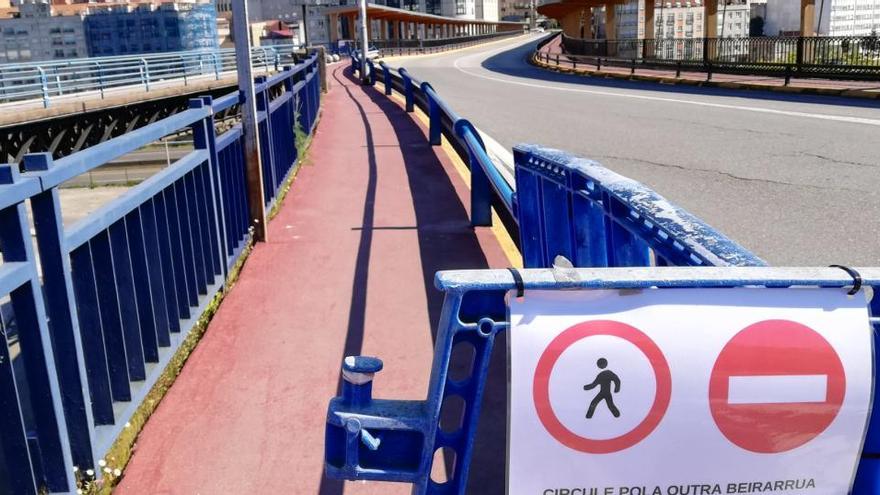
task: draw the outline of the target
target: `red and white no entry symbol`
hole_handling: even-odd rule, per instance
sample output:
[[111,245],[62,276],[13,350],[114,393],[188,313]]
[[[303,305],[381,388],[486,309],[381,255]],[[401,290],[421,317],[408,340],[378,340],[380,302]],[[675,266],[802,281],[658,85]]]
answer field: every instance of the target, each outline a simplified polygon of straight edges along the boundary
[[821,434],[834,420],[840,409],[845,395],[846,381],[842,363],[837,353],[824,337],[807,326],[788,320],[768,320],[748,326],[733,337],[722,350],[713,368],[710,380],[709,395],[712,415],[719,429],[729,441],[746,450],[759,453],[780,453],[799,447]]
[[[671,398],[671,375],[667,361],[659,348],[648,335],[629,325],[615,321],[598,320],[577,324],[564,331],[552,340],[541,356],[536,366],[533,383],[533,397],[538,416],[545,429],[560,443],[572,449],[587,453],[610,453],[626,449],[638,443],[650,434],[658,425],[665,414]],[[641,421],[629,431],[613,438],[595,439],[581,436],[566,427],[554,411],[550,398],[550,379],[554,368],[563,352],[581,340],[595,336],[608,336],[620,338],[630,343],[642,353],[652,369],[655,380],[655,392],[653,400],[647,413]]]

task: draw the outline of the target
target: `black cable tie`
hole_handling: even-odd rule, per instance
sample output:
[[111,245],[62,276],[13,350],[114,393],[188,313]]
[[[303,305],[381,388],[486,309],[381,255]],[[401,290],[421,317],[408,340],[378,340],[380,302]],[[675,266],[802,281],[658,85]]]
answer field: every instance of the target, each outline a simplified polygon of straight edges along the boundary
[[519,271],[515,268],[507,268],[513,277],[514,281],[516,285],[517,292],[516,297],[519,298],[524,297],[524,282],[522,277]]
[[852,289],[848,291],[847,295],[855,295],[861,289],[863,280],[859,272],[854,269],[853,268],[841,265],[829,265],[829,267],[835,268],[839,268],[847,272],[853,279],[853,284]]

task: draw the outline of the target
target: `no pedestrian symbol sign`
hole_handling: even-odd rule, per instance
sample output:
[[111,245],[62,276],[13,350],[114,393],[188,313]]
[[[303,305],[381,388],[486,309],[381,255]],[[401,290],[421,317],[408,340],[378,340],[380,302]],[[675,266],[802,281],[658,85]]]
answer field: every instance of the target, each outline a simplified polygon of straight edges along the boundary
[[849,296],[840,289],[730,289],[694,289],[529,291],[523,299],[510,299],[510,409],[508,457],[508,493],[513,494],[566,495],[682,495],[744,493],[839,494],[850,492],[866,428],[873,386],[872,337],[864,294]]

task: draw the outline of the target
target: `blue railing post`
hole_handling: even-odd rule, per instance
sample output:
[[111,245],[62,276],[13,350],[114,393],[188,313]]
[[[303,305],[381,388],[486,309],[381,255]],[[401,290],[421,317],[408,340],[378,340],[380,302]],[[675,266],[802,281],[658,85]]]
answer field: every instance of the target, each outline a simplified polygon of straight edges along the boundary
[[368,74],[369,78],[369,82],[370,86],[375,86],[376,80],[376,75],[375,66],[372,60],[368,59],[367,60]]
[[[64,247],[64,231],[57,188],[51,188],[32,197],[31,202],[49,320],[49,328],[54,348],[65,350],[56,355],[60,389],[70,443],[73,463],[82,470],[94,468],[95,459],[91,444],[91,427],[94,423],[91,410],[85,363],[72,283],[70,259]],[[41,172],[50,170],[54,165],[51,155],[46,153],[24,155],[23,166],[27,172]]]
[[401,76],[403,81],[405,100],[405,108],[407,112],[414,112],[414,99],[413,84],[408,72],[402,68],[398,71]]
[[[219,159],[216,142],[216,136],[213,113],[211,111],[208,116],[191,126],[195,149],[202,149],[208,151],[209,158],[207,179],[208,179],[207,189],[212,196],[206,205],[209,221],[214,223],[216,234],[213,241],[217,258],[213,261],[214,270],[225,278],[227,271],[225,260],[228,247],[226,241],[224,207],[222,200],[222,192],[220,182]],[[212,103],[212,96],[207,96],[189,100],[189,108],[197,108],[210,107]]]
[[[471,225],[476,226],[492,226],[491,204],[492,190],[489,178],[474,151],[467,145],[469,154],[469,164],[471,179]],[[459,119],[455,124],[456,134],[463,140],[467,140],[469,134],[475,139],[481,148],[485,151],[485,146],[474,126],[467,119]]]
[[40,79],[41,89],[41,94],[44,108],[48,108],[49,104],[48,82],[45,71],[41,67],[37,67]]
[[148,63],[145,58],[140,58],[141,67],[142,81],[144,85],[145,91],[150,91],[150,75]]
[[[257,76],[255,79],[256,91],[256,103],[258,119],[257,126],[260,133],[261,154],[264,176],[264,191],[269,199],[266,203],[269,204],[275,196],[276,192],[274,186],[277,182],[275,167],[276,163],[273,151],[273,135],[269,110],[269,97],[267,85],[265,84],[267,80],[266,76]],[[262,112],[263,118],[259,118]],[[265,176],[268,169],[268,177]]]
[[[16,468],[23,470],[13,476],[26,476],[32,472],[44,480],[50,491],[72,491],[72,460],[62,404],[53,349],[46,323],[45,306],[36,267],[26,210],[23,202],[0,211],[0,248],[3,254],[4,264],[18,262],[28,264],[29,280],[9,294],[15,316],[24,375],[27,381],[34,430],[27,432],[29,446],[18,452],[5,451],[4,456],[11,454],[12,458],[5,462],[26,461]],[[10,397],[8,379],[14,379],[12,373],[0,375],[0,389],[5,392],[1,398],[0,417],[7,419],[14,413],[19,413],[19,400],[13,384]],[[20,439],[22,423],[13,420],[10,424],[0,424],[0,442],[4,443],[11,435],[13,441]],[[16,165],[0,165],[0,185],[10,185],[20,182]],[[4,354],[4,365],[11,371],[7,356]],[[27,488],[29,484],[21,482],[21,486]],[[35,493],[31,488],[23,493]]]
[[222,68],[222,64],[220,56],[217,52],[212,52],[212,58],[214,62],[214,69],[215,79],[218,80],[220,79],[220,73]]
[[385,95],[391,95],[393,88],[390,71],[388,67],[384,62],[380,62],[380,66],[383,70],[384,92]]
[[441,145],[442,125],[441,112],[436,97],[436,93],[428,82],[422,82],[421,89],[427,100],[429,105],[429,141],[431,145]]

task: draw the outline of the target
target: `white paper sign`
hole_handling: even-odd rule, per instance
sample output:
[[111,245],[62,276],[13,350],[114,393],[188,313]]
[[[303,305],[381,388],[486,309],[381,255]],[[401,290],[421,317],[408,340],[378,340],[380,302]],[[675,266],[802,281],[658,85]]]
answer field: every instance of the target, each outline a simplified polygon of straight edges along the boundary
[[873,342],[864,293],[849,298],[841,289],[733,289],[697,289],[530,291],[520,301],[510,294],[510,408],[508,458],[508,493],[536,495],[693,495],[716,494],[848,494],[861,451],[871,402],[873,383]]

